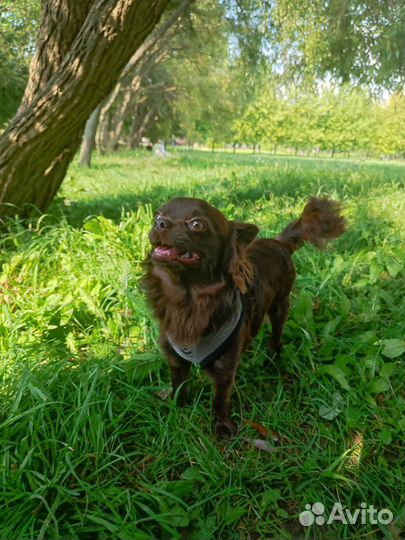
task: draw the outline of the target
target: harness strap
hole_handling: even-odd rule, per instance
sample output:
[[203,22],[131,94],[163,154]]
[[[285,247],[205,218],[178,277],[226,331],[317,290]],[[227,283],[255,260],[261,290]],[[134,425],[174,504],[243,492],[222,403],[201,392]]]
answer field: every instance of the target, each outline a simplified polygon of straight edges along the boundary
[[230,318],[216,331],[208,335],[203,337],[199,343],[193,347],[188,347],[175,343],[171,336],[167,335],[168,340],[172,348],[173,352],[178,358],[189,361],[203,368],[209,367],[212,363],[224,353],[231,342],[238,332],[242,324],[245,312],[244,298],[239,295],[241,294],[237,290],[236,307]]

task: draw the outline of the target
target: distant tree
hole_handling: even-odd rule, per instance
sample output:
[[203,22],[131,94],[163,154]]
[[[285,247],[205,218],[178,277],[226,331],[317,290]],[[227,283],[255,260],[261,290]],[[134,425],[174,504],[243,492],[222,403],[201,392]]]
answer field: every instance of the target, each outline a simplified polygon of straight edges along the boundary
[[403,88],[405,77],[405,3],[401,0],[376,0],[372,1],[358,0],[302,0],[296,3],[289,0],[278,0],[267,5],[268,31],[277,47],[279,61],[286,73],[289,71],[299,78],[309,77],[314,81],[332,76],[336,82],[366,85],[376,88],[381,87],[395,90]]
[[0,127],[15,114],[21,101],[28,78],[29,63],[35,48],[35,38],[40,15],[39,0],[26,0],[22,2],[16,2],[12,0],[3,0],[0,4]]
[[[264,88],[261,96],[256,99],[255,103],[249,106],[242,118],[234,123],[237,140],[252,145],[262,143],[276,150],[277,146],[292,147],[297,151],[303,150],[309,153],[317,148],[326,151],[330,151],[332,156],[337,152],[365,151],[369,153],[375,148],[377,121],[376,116],[378,110],[381,117],[390,118],[390,107],[380,107],[363,91],[345,86],[324,91],[319,94],[305,92],[301,94],[295,89],[289,90],[285,86],[281,92]],[[400,125],[401,120],[395,122],[391,119],[391,129],[385,128],[387,141],[397,137],[396,126]],[[397,98],[394,109],[398,117],[401,118],[401,101]],[[380,130],[386,125],[382,120]]]
[[[213,146],[232,141],[231,124],[239,105],[239,89],[235,85],[229,58],[229,25],[220,2],[212,0],[203,3],[182,1],[175,10],[166,12],[165,16],[148,39],[153,40],[155,35],[160,37],[143,59],[126,72],[102,109],[97,141],[98,148],[108,152],[122,146],[135,147],[143,134],[155,141],[161,138],[169,140],[174,136]],[[177,12],[179,18],[161,37],[160,31]]]
[[[154,30],[130,59],[124,68],[112,92],[104,102],[99,111],[100,122],[99,131],[99,146],[102,151],[113,150],[117,149],[125,131],[131,131],[131,142],[128,146],[135,146],[135,140],[139,141],[138,131],[142,132],[154,114],[153,110],[146,108],[144,118],[139,118],[145,107],[140,106],[148,93],[144,84],[148,80],[151,70],[167,56],[167,44],[176,32],[176,28],[180,23],[182,17],[190,7],[194,0],[182,0],[181,4],[172,3],[160,24],[156,26]],[[89,119],[85,131],[82,145],[84,154],[86,149],[92,148],[98,123],[92,122],[96,114],[92,114]],[[87,166],[87,160],[82,163]],[[164,82],[164,75],[160,82]]]
[[84,131],[83,136],[82,142],[80,150],[80,158],[79,162],[81,167],[90,167],[91,165],[92,152],[93,152],[95,145],[95,140],[97,127],[100,115],[101,107],[100,103],[92,113],[86,123]]
[[376,126],[375,149],[380,157],[388,156],[391,157],[405,157],[405,98],[404,94],[397,94],[392,96],[387,103],[379,106],[376,111]]
[[31,64],[29,80],[19,112],[0,138],[0,216],[19,214],[28,215],[34,206],[45,212],[60,186],[68,166],[79,145],[85,122],[95,108],[111,91],[125,64],[158,22],[169,0],[52,0],[44,0],[35,56]]
[[313,94],[304,93],[300,96],[298,92],[292,98],[289,108],[289,112],[287,126],[286,144],[294,148],[296,153],[300,150],[304,150],[309,153],[316,147],[319,139],[318,121],[319,111],[319,97]]

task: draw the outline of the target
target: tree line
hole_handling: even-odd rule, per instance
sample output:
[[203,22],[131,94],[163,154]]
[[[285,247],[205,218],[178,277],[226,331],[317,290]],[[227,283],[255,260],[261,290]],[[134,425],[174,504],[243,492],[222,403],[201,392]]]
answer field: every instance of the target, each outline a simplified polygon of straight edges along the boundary
[[[389,65],[395,71],[392,58],[388,58],[378,73],[372,68],[376,79],[385,77],[389,93],[381,87],[365,84],[366,72],[362,72],[361,81],[342,84],[336,79],[326,84],[309,73],[295,72],[285,63],[286,73],[276,73],[268,55],[263,54],[263,32],[257,32],[254,19],[259,11],[253,9],[242,11],[236,19],[227,18],[223,3],[212,1],[203,4],[183,3],[178,7],[179,15],[167,20],[171,22],[141,63],[130,63],[111,96],[101,107],[101,113],[96,124],[89,123],[89,137],[93,136],[99,152],[109,152],[121,148],[136,149],[143,136],[152,141],[178,139],[191,145],[197,143],[214,148],[229,145],[277,151],[281,146],[293,152],[361,153],[367,156],[389,158],[404,156],[405,145],[403,125],[405,121],[404,94],[399,91],[394,78],[388,82]],[[228,44],[237,39],[237,55]],[[346,69],[347,65],[338,64],[334,69]],[[341,81],[348,79],[342,75]]]
[[[288,146],[309,151],[313,148],[326,149],[332,152],[359,149],[380,155],[403,155],[403,142],[398,127],[403,121],[405,6],[402,0],[364,2],[360,0],[303,0],[299,3],[288,0],[147,0],[27,0],[23,2],[3,0],[0,6],[0,216],[28,216],[34,211],[47,211],[85,134],[87,162],[95,142],[101,151],[111,151],[123,146],[136,147],[142,137],[169,139],[174,135],[210,145],[243,143],[251,145]],[[392,95],[387,103],[379,104],[368,96]],[[364,93],[350,92],[349,88],[363,88]],[[319,92],[327,84],[332,90]],[[301,89],[295,95],[289,88]]]
[[248,106],[242,117],[234,122],[233,127],[234,141],[247,144],[254,149],[258,144],[276,152],[278,146],[289,147],[296,152],[301,151],[311,152],[328,151],[333,155],[338,152],[348,154],[352,152],[363,152],[366,156],[387,157],[405,157],[405,95],[397,94],[393,95],[383,102],[375,101],[363,91],[345,88],[324,91],[318,94],[301,94],[289,96],[278,95],[273,91],[266,91],[253,103]]

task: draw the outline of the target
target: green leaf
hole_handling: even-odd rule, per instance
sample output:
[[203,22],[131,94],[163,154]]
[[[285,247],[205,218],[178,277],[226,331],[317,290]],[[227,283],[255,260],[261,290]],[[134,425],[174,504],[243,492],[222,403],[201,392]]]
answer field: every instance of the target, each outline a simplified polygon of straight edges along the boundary
[[102,224],[99,218],[97,217],[92,217],[94,218],[90,218],[83,226],[83,229],[92,233],[96,235],[102,235],[103,233],[103,229]]
[[120,363],[120,367],[122,367],[126,373],[127,376],[132,380],[142,380],[161,365],[161,361],[157,354],[151,353],[133,353],[129,359],[124,360]]
[[323,336],[334,335],[336,329],[340,322],[340,316],[335,318],[327,321],[323,328],[322,332]]
[[380,274],[382,273],[383,269],[376,261],[372,261],[370,264],[369,276],[369,280],[370,284],[375,284],[379,279]]
[[356,363],[356,359],[353,355],[343,354],[341,355],[337,355],[335,361],[336,365],[344,371],[349,368],[346,367]]
[[345,269],[346,265],[346,261],[345,260],[342,256],[338,254],[335,258],[333,268],[334,273],[338,274]]
[[194,535],[193,534],[193,538],[200,538],[206,540],[210,540],[216,538],[215,532],[216,528],[216,521],[214,516],[208,516],[199,522],[198,527]]
[[340,297],[340,310],[341,314],[343,317],[347,317],[349,315],[351,308],[351,302],[343,293]]
[[196,467],[189,467],[181,474],[181,478],[185,480],[202,481],[204,481],[204,478],[200,470]]
[[325,365],[321,366],[317,369],[317,373],[321,375],[329,375],[335,379],[339,383],[342,388],[346,390],[350,390],[350,387],[346,378],[346,376],[342,369],[337,366],[332,364],[333,365]]
[[273,505],[276,502],[282,498],[281,495],[280,489],[275,489],[269,488],[263,495],[260,506],[263,512],[264,511],[268,508],[268,507]]
[[91,313],[92,312],[95,315],[99,317],[104,319],[105,317],[104,313],[100,308],[95,302],[93,298],[81,287],[79,287],[78,291],[81,299],[87,307]]
[[313,297],[308,292],[304,291],[300,295],[297,304],[294,306],[292,311],[293,317],[297,322],[308,324],[312,327],[313,314],[312,309],[313,301]]
[[385,264],[388,272],[390,276],[391,277],[395,278],[402,270],[403,265],[402,264],[400,260],[391,256],[387,256],[385,260]]
[[179,527],[183,528],[188,526],[190,521],[186,511],[182,508],[181,507],[176,505],[176,506],[170,508],[170,516],[168,519],[169,523],[174,527]]
[[405,352],[405,342],[400,339],[387,339],[382,342],[384,346],[382,353],[385,356],[389,358],[395,358],[401,355]]
[[102,526],[103,528],[112,533],[116,532],[118,528],[118,526],[112,523],[106,519],[97,515],[87,514],[87,519],[97,524]]
[[277,508],[276,511],[276,515],[284,519],[287,519],[291,517],[289,513],[285,510],[282,508]]
[[380,371],[380,376],[383,377],[389,378],[394,372],[397,366],[398,365],[394,362],[385,362]]
[[376,333],[370,330],[363,333],[359,334],[358,334],[353,342],[358,340],[359,341],[363,343],[367,343],[374,339],[377,339]]
[[66,344],[68,348],[72,354],[78,354],[79,350],[78,349],[78,345],[76,341],[75,336],[73,332],[69,332],[67,336],[66,337]]
[[60,306],[62,302],[62,295],[55,293],[54,294],[50,294],[46,299],[45,301],[45,305],[47,309],[55,309],[55,308]]
[[227,509],[224,520],[225,524],[230,525],[238,521],[247,511],[248,510],[244,507],[237,506],[237,507]]
[[379,394],[388,391],[390,387],[388,382],[387,379],[383,378],[379,378],[371,382],[368,388],[370,393],[375,394]]
[[45,401],[49,400],[49,396],[48,396],[39,388],[31,383],[28,383],[28,386],[32,394],[32,395],[36,396],[39,400],[44,401]]
[[193,480],[174,480],[166,483],[165,488],[167,492],[171,493],[180,499],[184,499],[185,498],[196,490],[196,486]]
[[389,445],[392,441],[392,434],[390,430],[385,429],[380,432],[379,437],[380,441],[385,445]]
[[340,393],[336,392],[333,397],[333,402],[331,406],[324,405],[320,407],[319,411],[319,415],[323,418],[328,420],[332,420],[340,414],[344,408],[344,402],[343,398]]

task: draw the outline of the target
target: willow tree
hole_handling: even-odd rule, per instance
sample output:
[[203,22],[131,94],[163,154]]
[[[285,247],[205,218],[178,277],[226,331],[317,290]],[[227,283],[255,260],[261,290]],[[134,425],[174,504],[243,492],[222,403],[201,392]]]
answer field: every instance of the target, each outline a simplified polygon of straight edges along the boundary
[[46,211],[62,183],[68,166],[80,143],[85,123],[93,110],[111,91],[124,67],[158,22],[170,0],[62,0],[43,0],[41,22],[38,34],[36,53],[31,63],[29,79],[21,105],[16,115],[0,138],[0,217],[18,214],[27,217],[34,207],[41,211]]

